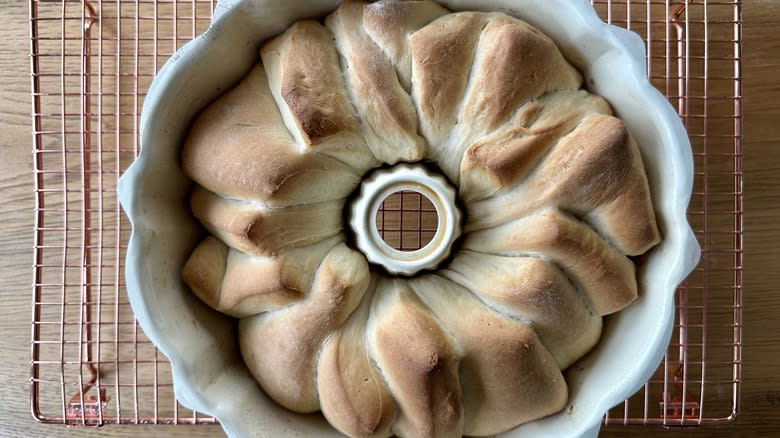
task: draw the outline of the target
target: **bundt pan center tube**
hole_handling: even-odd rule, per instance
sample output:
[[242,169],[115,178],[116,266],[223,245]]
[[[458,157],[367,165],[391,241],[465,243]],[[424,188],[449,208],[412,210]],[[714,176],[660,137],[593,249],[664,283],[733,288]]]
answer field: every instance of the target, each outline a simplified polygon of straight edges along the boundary
[[[263,47],[263,66],[257,64],[260,45],[304,19],[321,20],[339,7],[339,1],[286,1],[237,0],[219,2],[210,30],[181,48],[162,68],[148,92],[141,117],[141,155],[120,180],[119,199],[134,228],[127,252],[126,276],[129,299],[145,333],[171,361],[176,395],[184,405],[217,417],[229,436],[340,436],[320,415],[295,414],[319,410],[316,386],[340,388],[328,363],[368,350],[384,366],[382,380],[391,386],[371,426],[350,423],[337,393],[322,400],[325,416],[343,430],[398,434],[406,436],[430,426],[429,435],[488,434],[507,430],[502,436],[595,437],[604,412],[636,391],[656,368],[672,333],[675,288],[698,263],[699,249],[685,215],[692,188],[693,168],[690,144],[677,114],[645,77],[645,50],[637,35],[602,23],[586,0],[442,1],[447,10],[501,12],[528,22],[549,36],[579,73],[558,75],[559,83],[576,91],[554,94],[514,116],[540,128],[536,140],[549,143],[549,108],[592,114],[573,125],[595,146],[623,148],[626,168],[646,170],[646,181],[634,172],[610,174],[607,166],[591,184],[609,199],[622,199],[606,180],[634,187],[648,186],[662,243],[632,222],[615,234],[616,207],[641,205],[615,201],[605,208],[614,216],[588,217],[577,195],[581,187],[575,160],[568,163],[558,187],[545,186],[546,173],[512,160],[494,165],[480,153],[502,142],[500,114],[476,111],[474,121],[451,129],[459,139],[475,128],[483,129],[465,154],[421,150],[414,136],[461,151],[439,124],[423,124],[408,137],[374,127],[363,134],[372,154],[352,154],[362,137],[337,133],[340,143],[321,148],[301,169],[283,161],[258,162],[259,168],[305,174],[323,182],[313,192],[298,191],[290,173],[275,175],[265,186],[233,168],[255,171],[248,157],[236,162],[197,145],[220,142],[221,136],[193,122],[197,117],[229,120],[237,126],[230,139],[260,130],[287,145],[316,143],[332,133],[332,125],[295,125],[300,108],[282,106],[280,116],[252,107],[240,110],[249,97],[295,103],[296,89],[284,87],[277,56],[295,45],[295,36],[277,38]],[[379,237],[373,217],[385,194],[408,188],[427,196],[438,210],[439,226],[432,242],[417,252],[394,251]],[[602,328],[600,315],[607,315],[597,346],[571,366],[581,356],[550,319],[534,320],[533,312],[547,309],[538,300],[513,322],[494,309],[510,309],[515,297],[502,294],[501,284],[514,284],[519,271],[560,282],[560,302],[593,329],[579,334],[583,343],[594,342]],[[534,396],[548,401],[523,407],[531,421],[513,428],[526,413],[514,406],[511,392],[476,402],[474,388],[457,385],[460,357],[471,357],[460,373],[478,371],[496,386],[514,375],[558,382]],[[404,338],[437,353],[433,389],[449,388],[446,397],[434,392],[427,401],[442,399],[429,424],[413,390],[415,379],[403,366],[418,360]],[[302,270],[281,283],[287,292],[256,300],[225,301],[228,297],[210,294],[216,277],[238,289],[270,286],[251,281],[257,270]],[[555,264],[576,284],[633,283],[633,295],[604,300],[589,295],[590,316],[578,302],[577,293]],[[366,262],[329,230],[341,226],[341,208],[349,210],[359,250],[388,273],[412,277],[408,280],[367,273]],[[389,58],[397,56],[397,89],[410,94],[427,92],[408,79],[425,71],[402,58],[403,51],[376,34]],[[243,218],[280,224],[301,222],[307,213],[316,239],[290,232],[282,225],[276,234],[250,228],[232,229]],[[554,245],[562,239],[572,242],[580,260],[606,260],[596,271],[568,264]],[[446,179],[397,162],[418,161],[426,155],[454,185],[465,211],[459,212]],[[306,338],[307,330],[326,333],[339,327],[319,356],[319,371],[292,357],[310,358],[322,340]],[[300,313],[300,349],[283,343],[292,334],[280,320]],[[364,53],[359,36],[335,41],[341,54]],[[325,23],[329,30],[350,27],[348,7]],[[323,26],[294,25],[299,38],[328,34]],[[302,297],[327,313],[325,319],[294,303]],[[257,344],[280,351],[281,362],[256,353]],[[623,266],[621,273],[636,263],[636,276],[626,277],[602,266]],[[363,192],[346,208],[341,198],[362,185]],[[589,91],[605,98],[612,110],[575,86],[581,80]],[[568,160],[557,146],[540,161]],[[336,127],[355,123],[346,112],[337,112]],[[440,267],[462,230],[455,259]],[[277,126],[256,125],[254,117],[277,117]],[[537,254],[516,266],[519,247]],[[496,29],[512,29],[517,20],[496,19]],[[633,245],[624,236],[633,232],[650,244]],[[403,132],[403,102],[393,108]],[[517,368],[492,366],[519,357]],[[363,124],[367,123],[367,107],[356,107]],[[408,146],[397,154],[382,143]],[[517,341],[529,352],[512,356]],[[214,235],[205,240],[199,218]],[[219,215],[220,208],[240,213],[239,217]],[[522,185],[506,181],[526,172]],[[350,364],[353,377],[362,368],[360,361]],[[280,312],[257,315],[257,309],[284,309]],[[384,161],[390,170],[368,172]],[[326,292],[336,287],[342,294],[331,299]],[[242,319],[240,325],[212,308]],[[319,50],[305,60],[310,63],[325,53]],[[291,152],[281,147],[269,160]],[[429,14],[441,15],[442,8],[430,6]],[[538,411],[551,403],[560,411]],[[303,380],[273,378],[299,374]],[[494,337],[499,326],[509,337]],[[287,250],[279,242],[298,242]],[[506,203],[507,195],[525,202]],[[474,305],[477,296],[490,306]],[[483,98],[478,93],[464,108]],[[309,284],[311,296],[299,295]],[[475,331],[480,323],[494,328]],[[524,232],[546,228],[546,234]],[[366,342],[353,342],[371,332]]]
[[[351,229],[355,236],[356,246],[366,257],[369,261],[384,268],[388,273],[409,276],[424,270],[434,269],[449,257],[454,243],[461,233],[461,215],[455,200],[456,192],[443,177],[430,172],[424,167],[419,165],[399,164],[390,169],[379,169],[363,180],[359,189],[357,198],[348,207]],[[386,242],[378,230],[376,218],[381,205],[390,195],[404,191],[416,192],[430,200],[437,213],[436,233],[428,244],[414,251],[403,251],[395,249]]]

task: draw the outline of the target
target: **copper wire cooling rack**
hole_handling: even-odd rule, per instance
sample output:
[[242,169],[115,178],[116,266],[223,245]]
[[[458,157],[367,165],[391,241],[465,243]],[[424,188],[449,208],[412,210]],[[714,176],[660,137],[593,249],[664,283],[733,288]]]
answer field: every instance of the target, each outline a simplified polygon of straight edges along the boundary
[[[138,154],[138,119],[144,95],[155,73],[177,48],[206,30],[215,4],[213,0],[30,0],[31,51],[35,190],[36,195],[31,354],[31,411],[40,422],[98,426],[111,423],[210,424],[216,420],[180,406],[173,393],[170,364],[141,332],[127,300],[123,276],[124,253],[130,229],[114,196],[118,177]],[[657,372],[636,395],[607,412],[605,424],[697,425],[732,421],[738,413],[741,364],[742,314],[742,205],[741,10],[739,1],[663,1],[595,0],[594,7],[607,22],[636,31],[647,42],[648,77],[678,110],[692,140],[696,170],[694,191],[688,215],[704,251],[701,263],[679,289],[673,341]],[[389,241],[398,238],[399,248],[411,249],[425,240],[423,203],[408,193],[403,199],[386,203],[379,224]]]

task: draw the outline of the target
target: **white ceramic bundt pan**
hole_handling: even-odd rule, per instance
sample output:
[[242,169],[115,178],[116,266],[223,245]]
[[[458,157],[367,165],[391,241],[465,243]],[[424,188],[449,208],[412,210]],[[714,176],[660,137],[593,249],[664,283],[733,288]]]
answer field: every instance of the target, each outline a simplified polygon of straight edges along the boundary
[[[180,147],[193,117],[211,101],[234,85],[257,60],[259,42],[283,31],[297,19],[323,16],[338,6],[339,0],[221,0],[210,29],[178,51],[162,68],[145,98],[140,127],[141,155],[119,181],[119,199],[133,226],[126,259],[126,281],[130,302],[144,332],[171,361],[176,396],[186,406],[217,417],[231,437],[338,436],[320,415],[297,415],[282,408],[265,395],[246,368],[237,349],[235,321],[203,305],[180,280],[180,269],[201,235],[201,228],[189,211],[188,198],[191,182],[179,168]],[[566,57],[583,72],[588,89],[606,98],[636,138],[644,159],[664,241],[638,262],[639,300],[621,312],[606,319],[602,339],[596,348],[567,372],[571,405],[560,413],[519,427],[504,434],[509,437],[596,437],[604,412],[638,390],[656,368],[670,339],[674,317],[674,295],[676,287],[698,263],[700,250],[685,216],[692,188],[693,163],[689,140],[676,112],[645,78],[645,49],[638,35],[603,23],[586,0],[450,0],[440,2],[452,10],[499,10],[517,16],[544,31],[555,40]]]

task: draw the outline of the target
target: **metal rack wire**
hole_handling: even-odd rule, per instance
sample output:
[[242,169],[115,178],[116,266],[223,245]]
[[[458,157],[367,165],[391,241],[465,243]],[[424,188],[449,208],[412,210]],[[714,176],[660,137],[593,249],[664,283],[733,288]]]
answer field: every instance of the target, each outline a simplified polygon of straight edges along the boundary
[[[127,300],[123,276],[124,251],[130,229],[114,196],[118,177],[138,154],[138,118],[144,95],[155,73],[177,48],[208,28],[214,0],[30,0],[33,148],[36,196],[31,349],[31,406],[34,417],[42,422],[94,426],[113,423],[210,424],[216,420],[180,406],[173,393],[170,365],[138,328]],[[606,21],[638,32],[648,44],[648,76],[678,110],[692,138],[697,172],[689,216],[703,249],[702,262],[679,289],[674,340],[658,370],[641,391],[606,414],[605,424],[697,425],[732,421],[738,413],[741,361],[742,281],[741,16],[740,1],[594,0],[594,7]],[[424,244],[423,215],[430,214],[419,200],[402,199],[397,207],[388,203],[385,214],[417,212],[416,219],[394,225],[390,215],[382,219],[381,228],[417,237],[398,244],[407,249]]]

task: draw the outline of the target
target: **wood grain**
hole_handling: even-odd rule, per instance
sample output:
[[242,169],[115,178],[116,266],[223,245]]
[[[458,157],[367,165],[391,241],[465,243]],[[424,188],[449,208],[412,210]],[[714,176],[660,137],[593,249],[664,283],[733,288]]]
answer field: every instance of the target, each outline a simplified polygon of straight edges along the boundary
[[[772,0],[757,0],[744,3],[744,56],[743,89],[745,100],[744,147],[745,229],[743,386],[740,415],[732,425],[665,430],[658,427],[610,426],[603,429],[602,436],[702,436],[713,437],[774,435],[780,427],[780,377],[777,372],[780,347],[776,334],[780,332],[780,268],[780,227],[776,218],[780,215],[780,82],[780,41],[776,36],[776,27],[780,17],[780,3]],[[86,436],[116,436],[141,435],[151,437],[190,437],[223,436],[217,426],[105,426],[101,428],[66,428],[60,425],[41,425],[32,420],[29,407],[30,315],[34,203],[31,143],[28,9],[26,2],[0,1],[0,21],[4,27],[0,53],[0,135],[2,157],[0,161],[0,221],[2,228],[0,235],[0,276],[5,284],[0,290],[0,351],[4,352],[0,372],[0,437]]]

